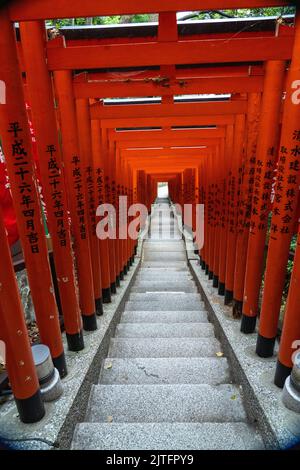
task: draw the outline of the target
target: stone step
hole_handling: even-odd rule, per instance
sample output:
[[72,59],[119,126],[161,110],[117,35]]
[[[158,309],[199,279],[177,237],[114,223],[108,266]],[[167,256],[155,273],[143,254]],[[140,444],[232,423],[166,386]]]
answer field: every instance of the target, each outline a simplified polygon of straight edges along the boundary
[[166,266],[166,262],[158,261],[143,261],[142,266],[144,268],[161,268],[166,271],[171,271],[170,267],[171,268],[176,269],[180,271],[181,270],[187,271],[188,270],[187,263],[184,261],[170,261]]
[[147,281],[151,281],[152,277],[156,277],[156,280],[168,280],[172,281],[193,279],[192,275],[188,269],[178,271],[176,268],[167,270],[160,268],[143,268],[142,265],[137,274],[136,279],[137,280],[142,278]]
[[173,273],[168,276],[163,273],[163,272],[153,272],[148,274],[143,272],[137,275],[134,286],[136,287],[138,283],[156,283],[154,284],[165,283],[175,284],[179,283],[183,284],[188,284],[192,283],[194,285],[193,279],[191,275],[181,272],[177,273]]
[[179,273],[173,273],[168,276],[165,276],[162,271],[161,273],[157,272],[158,273],[150,273],[148,276],[147,273],[141,273],[137,276],[135,280],[134,287],[138,287],[140,283],[145,283],[157,285],[162,284],[175,284],[190,285],[194,285],[193,278],[189,275],[182,276],[183,272]]
[[193,322],[206,323],[208,322],[206,310],[200,310],[198,311],[124,311],[121,318],[121,323],[135,323],[139,322],[144,323],[182,323]]
[[134,287],[149,287],[147,286],[158,287],[164,286],[166,287],[171,286],[175,286],[179,288],[180,286],[185,287],[189,287],[194,286],[195,288],[195,284],[193,281],[191,277],[184,277],[184,276],[179,279],[177,278],[173,279],[173,276],[166,277],[162,279],[163,278],[146,279],[146,276],[144,276],[144,279],[136,278],[134,283]]
[[219,342],[216,338],[185,338],[183,341],[182,338],[111,338],[108,356],[113,357],[182,357],[215,357],[217,353],[221,351],[221,346]]
[[153,252],[162,252],[160,251],[171,252],[183,251],[185,250],[185,246],[184,245],[181,241],[171,242],[163,242],[161,243],[157,241],[146,241],[144,244],[144,250],[145,252],[149,250]]
[[187,264],[183,264],[178,269],[178,266],[168,266],[167,270],[165,265],[165,267],[161,266],[147,266],[146,263],[141,263],[141,265],[139,271],[137,275],[138,276],[141,274],[145,274],[150,275],[151,273],[154,274],[159,274],[167,276],[172,276],[179,273],[182,276],[192,276]]
[[175,323],[171,324],[157,323],[124,323],[117,325],[116,330],[115,337],[122,338],[192,338],[194,337],[205,338],[214,336],[214,329],[212,323],[193,323]]
[[[159,301],[164,302],[168,301],[175,302],[178,300],[181,301],[183,300],[187,302],[200,302],[200,295],[197,293],[169,293],[160,292],[156,293],[133,293],[129,295],[129,301]],[[202,300],[201,302],[202,306],[203,304]]]
[[143,261],[166,261],[164,262],[168,263],[171,261],[182,261],[186,260],[186,253],[184,252],[154,252],[150,251],[144,251],[143,257]]
[[130,288],[132,293],[139,293],[160,292],[174,292],[193,293],[197,293],[197,288],[194,284],[180,283],[175,283],[159,282],[153,283],[149,282],[144,285],[136,285],[140,283],[135,283],[134,287]]
[[150,239],[156,241],[168,241],[181,240],[182,238],[182,237],[181,233],[178,232],[177,234],[177,232],[173,234],[172,235],[171,237],[169,233],[163,234],[151,234],[147,237]]
[[145,384],[141,385],[92,385],[87,411],[86,420],[90,422],[106,422],[112,417],[112,422],[133,422],[137,423],[146,422],[235,422],[247,420],[238,388],[234,385],[228,384],[213,386],[205,384],[186,384],[150,385]]
[[190,310],[203,310],[204,308],[203,302],[199,300],[188,299],[182,298],[184,299],[167,299],[158,301],[150,300],[139,300],[127,301],[125,304],[125,309],[131,311],[139,311],[143,310],[145,311],[149,310],[156,311],[169,311],[174,308],[174,311],[183,310],[189,311]]
[[100,374],[99,383],[104,384],[197,384],[203,384],[217,385],[231,381],[227,359],[223,357],[197,358],[133,358],[131,359],[113,358],[108,357],[103,363]]
[[260,437],[256,434],[254,429],[245,423],[239,422],[233,423],[81,423],[76,425],[72,446],[72,450],[171,450],[178,451],[178,449],[193,450],[260,450],[264,449],[263,443]]

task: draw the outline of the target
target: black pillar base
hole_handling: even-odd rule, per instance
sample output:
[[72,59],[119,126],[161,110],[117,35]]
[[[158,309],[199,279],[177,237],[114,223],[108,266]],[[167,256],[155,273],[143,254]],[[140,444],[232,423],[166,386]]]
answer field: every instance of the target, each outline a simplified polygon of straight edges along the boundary
[[75,351],[73,352],[79,351],[84,349],[84,343],[82,330],[79,330],[81,331],[75,334],[70,334],[66,333],[66,337],[69,351]]
[[131,267],[133,263],[132,258],[131,256],[129,259],[129,266]]
[[130,261],[131,260],[127,261],[127,269],[129,272],[130,268]]
[[238,319],[240,319],[242,317],[243,303],[242,301],[236,300],[234,298],[233,303],[233,318]]
[[224,296],[225,292],[225,283],[219,282],[218,287],[218,293],[219,295]]
[[102,299],[103,303],[110,303],[111,301],[111,292],[110,288],[111,287],[102,289]]
[[124,270],[120,271],[119,276],[120,280],[124,280],[124,275],[123,271]]
[[19,415],[20,419],[23,423],[34,423],[39,421],[43,418],[45,414],[45,410],[40,391],[39,389],[34,395],[28,398],[24,399],[19,399],[15,397],[15,400]]
[[54,366],[58,371],[60,375],[60,378],[64,378],[68,373],[65,357],[65,353],[63,351],[62,354],[56,358],[52,357],[53,364]]
[[256,354],[260,357],[266,358],[271,357],[273,356],[275,341],[276,338],[268,338],[261,336],[263,335],[258,334],[256,348]]
[[230,291],[226,289],[225,290],[224,304],[227,305],[231,304],[231,303],[233,299],[233,291]]
[[126,275],[128,272],[127,265],[124,265],[123,270],[124,275]]
[[97,330],[97,324],[96,313],[95,313],[91,315],[82,315],[83,325],[83,329],[86,331],[93,331]]
[[214,275],[213,272],[214,271],[209,271],[208,278],[210,280],[212,280]]
[[247,316],[244,314],[242,314],[241,326],[240,331],[245,334],[251,334],[255,332],[256,325],[256,321],[257,317],[256,316],[252,317]]
[[114,282],[112,282],[110,287],[111,291],[112,294],[116,294],[117,292],[116,283]]
[[134,250],[134,255],[137,255],[137,245],[135,245]]
[[103,315],[103,311],[102,298],[97,298],[99,299],[95,299],[95,304],[96,312],[97,316],[101,316]]
[[205,266],[205,274],[208,275],[209,273],[209,267],[207,263]]
[[276,370],[275,372],[274,383],[277,387],[282,388],[284,387],[284,384],[287,377],[291,374],[292,368],[293,367],[288,367],[283,364],[278,360],[277,361]]
[[135,259],[135,255],[133,254],[131,258],[132,264],[134,264]]
[[202,270],[205,270],[206,266],[206,264],[204,260],[201,261],[201,266]]
[[219,277],[216,275],[214,275],[213,278],[213,287],[217,288],[219,283]]
[[119,287],[120,287],[120,277],[118,274],[116,277],[116,286]]

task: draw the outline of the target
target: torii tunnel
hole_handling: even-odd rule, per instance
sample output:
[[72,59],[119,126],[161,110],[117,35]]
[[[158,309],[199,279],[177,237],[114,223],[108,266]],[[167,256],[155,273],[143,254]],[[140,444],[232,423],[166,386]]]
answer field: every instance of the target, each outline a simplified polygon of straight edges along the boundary
[[[118,197],[127,196],[129,205],[139,203],[145,205],[149,214],[156,199],[158,182],[168,183],[170,201],[179,205],[204,205],[204,245],[197,247],[201,266],[217,291],[221,302],[231,306],[232,317],[240,320],[239,335],[257,334],[256,357],[259,362],[273,356],[275,343],[279,339],[277,365],[271,373],[276,385],[282,387],[293,366],[294,345],[300,338],[300,255],[299,208],[300,162],[300,10],[295,17],[264,22],[243,28],[229,21],[222,28],[211,25],[206,28],[180,28],[176,19],[177,11],[273,7],[293,5],[283,0],[165,0],[111,0],[107,2],[92,0],[24,0],[9,2],[0,11],[0,137],[19,238],[22,248],[41,342],[49,347],[54,364],[63,378],[68,374],[62,338],[65,334],[69,351],[80,351],[85,348],[83,330],[94,332],[102,319],[103,304],[110,303],[135,259],[138,241],[127,237],[99,239],[96,228],[100,219],[96,207],[105,203],[114,205],[119,215]],[[39,421],[45,413],[12,261],[4,209],[0,210],[0,338],[5,344],[9,380],[22,422]],[[160,21],[154,29],[124,34],[121,27],[114,29],[113,35],[64,29],[63,35],[53,36],[45,28],[45,19],[87,17],[158,12]],[[298,234],[283,323],[280,318],[292,241]],[[50,237],[65,333],[61,332],[57,300],[48,254]],[[117,234],[121,224],[128,225],[134,216],[126,214],[122,222],[116,217]],[[184,222],[193,233],[197,230],[195,217]]]

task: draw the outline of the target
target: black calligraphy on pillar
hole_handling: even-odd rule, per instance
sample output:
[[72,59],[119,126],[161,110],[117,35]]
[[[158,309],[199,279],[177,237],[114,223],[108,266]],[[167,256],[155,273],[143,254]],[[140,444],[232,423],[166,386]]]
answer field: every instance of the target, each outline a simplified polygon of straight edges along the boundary
[[72,174],[75,193],[76,205],[76,213],[78,217],[78,221],[80,230],[80,236],[83,241],[87,238],[86,227],[84,200],[84,189],[83,184],[82,173],[80,165],[80,159],[77,155],[72,158],[73,169]]
[[57,150],[53,144],[49,144],[46,151],[49,155],[48,164],[48,173],[49,185],[51,188],[52,203],[53,213],[55,218],[56,224],[55,230],[61,247],[67,247],[67,229],[65,226],[65,211],[63,195],[62,186],[62,173],[57,160],[56,155]]
[[32,254],[36,254],[39,253],[39,237],[35,225],[35,218],[36,214],[35,212],[34,185],[32,178],[32,173],[25,148],[24,148],[22,136],[23,129],[20,127],[19,122],[10,122],[8,132],[13,134],[12,153],[12,157],[14,162],[15,172],[15,176],[18,178],[19,182],[18,188],[20,196],[20,203],[22,207],[22,213],[25,219],[25,224],[26,236],[30,245]]

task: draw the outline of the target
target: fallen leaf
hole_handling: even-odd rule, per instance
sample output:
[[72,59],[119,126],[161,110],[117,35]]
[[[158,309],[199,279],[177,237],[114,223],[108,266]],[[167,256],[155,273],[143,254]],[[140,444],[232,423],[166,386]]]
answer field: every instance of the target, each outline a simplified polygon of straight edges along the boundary
[[107,422],[111,423],[113,421],[113,417],[112,416],[108,416],[107,418]]
[[111,369],[112,367],[112,363],[111,362],[107,364],[103,367],[106,369]]
[[223,357],[224,355],[224,353],[222,352],[217,352],[216,355],[218,357]]
[[232,395],[231,398],[232,400],[236,400],[237,396],[238,395]]

